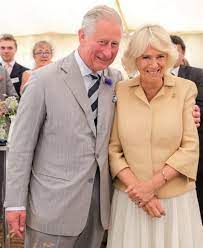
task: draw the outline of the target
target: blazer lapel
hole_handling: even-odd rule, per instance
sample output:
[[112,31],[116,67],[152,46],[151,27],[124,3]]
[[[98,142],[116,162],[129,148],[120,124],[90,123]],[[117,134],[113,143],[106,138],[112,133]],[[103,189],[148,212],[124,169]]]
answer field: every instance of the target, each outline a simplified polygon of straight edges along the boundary
[[79,68],[76,61],[75,60],[73,52],[69,57],[65,58],[61,66],[61,70],[63,71],[63,77],[66,84],[71,91],[73,95],[74,95],[76,100],[83,110],[86,116],[89,125],[95,136],[96,138],[96,128],[94,122],[91,108],[90,101],[87,94],[83,79]]
[[[103,75],[100,84],[98,100],[98,107],[97,126],[97,130],[102,130],[105,128],[109,128],[109,123],[111,126],[111,122],[110,120],[112,112],[113,114],[115,103],[112,102],[113,95],[115,84],[115,82],[110,85],[104,83],[104,78]],[[104,71],[104,76],[110,77],[108,69],[107,69],[105,70]],[[114,81],[113,77],[110,78]]]

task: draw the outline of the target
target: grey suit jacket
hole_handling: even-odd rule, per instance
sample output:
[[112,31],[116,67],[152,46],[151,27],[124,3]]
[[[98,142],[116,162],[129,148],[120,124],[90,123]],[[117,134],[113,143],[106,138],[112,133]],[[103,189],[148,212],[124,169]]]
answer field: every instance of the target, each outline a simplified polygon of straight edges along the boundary
[[94,123],[90,103],[80,71],[72,53],[66,58],[56,63],[51,64],[33,73],[27,88],[21,98],[16,121],[13,131],[10,150],[8,156],[5,207],[20,206],[27,205],[27,224],[33,228],[42,232],[59,235],[77,236],[83,229],[87,220],[95,174],[98,165],[100,172],[100,193],[101,221],[104,229],[108,229],[110,210],[110,196],[111,182],[108,165],[108,144],[114,112],[113,94],[116,81],[121,80],[121,73],[112,69],[108,69],[108,75],[114,82],[111,86],[101,82],[99,92],[97,133]]
[[5,99],[5,95],[10,96],[16,96],[16,97],[18,96],[13,85],[9,76],[6,70],[1,66],[0,67],[0,100],[4,100]]

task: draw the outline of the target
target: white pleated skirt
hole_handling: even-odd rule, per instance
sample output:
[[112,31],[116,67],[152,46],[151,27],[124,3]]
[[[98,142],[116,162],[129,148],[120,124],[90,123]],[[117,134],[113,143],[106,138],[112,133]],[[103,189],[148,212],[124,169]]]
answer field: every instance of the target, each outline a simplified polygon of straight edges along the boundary
[[111,219],[108,237],[107,248],[203,248],[203,230],[197,198],[195,189],[180,196],[166,199],[161,199],[161,203],[166,212],[166,216],[159,218],[152,218],[129,199],[127,194],[119,190],[115,189],[113,198],[112,207]]

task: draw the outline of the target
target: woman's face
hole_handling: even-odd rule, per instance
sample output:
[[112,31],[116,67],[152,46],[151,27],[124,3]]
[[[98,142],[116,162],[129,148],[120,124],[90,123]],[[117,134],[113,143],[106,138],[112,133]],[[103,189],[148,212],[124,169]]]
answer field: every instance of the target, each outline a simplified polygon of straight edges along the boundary
[[158,81],[162,80],[165,70],[166,70],[167,58],[168,57],[166,53],[160,51],[153,48],[149,46],[141,56],[137,58],[136,63],[138,70],[140,73],[140,75],[143,82],[143,80],[150,81]]
[[35,63],[37,68],[44,66],[50,63],[51,63],[52,56],[52,52],[48,46],[44,45],[42,46],[40,46],[35,49],[34,53],[34,57]]

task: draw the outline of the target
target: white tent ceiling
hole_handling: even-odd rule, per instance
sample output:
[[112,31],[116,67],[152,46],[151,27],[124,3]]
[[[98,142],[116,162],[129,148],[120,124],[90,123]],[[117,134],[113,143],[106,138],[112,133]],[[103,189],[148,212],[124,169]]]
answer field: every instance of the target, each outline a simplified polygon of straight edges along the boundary
[[126,23],[125,29],[130,31],[135,29],[140,25],[147,23],[158,23],[162,25],[171,32],[203,32],[203,0],[155,0],[151,1],[143,0],[120,0],[116,1],[110,0],[54,0],[50,1],[46,0],[0,0],[1,7],[0,22],[0,33],[11,33],[15,35],[23,35],[38,34],[50,32],[75,34],[79,28],[81,23],[82,17],[87,10],[97,4],[106,4],[119,10],[119,6]]

